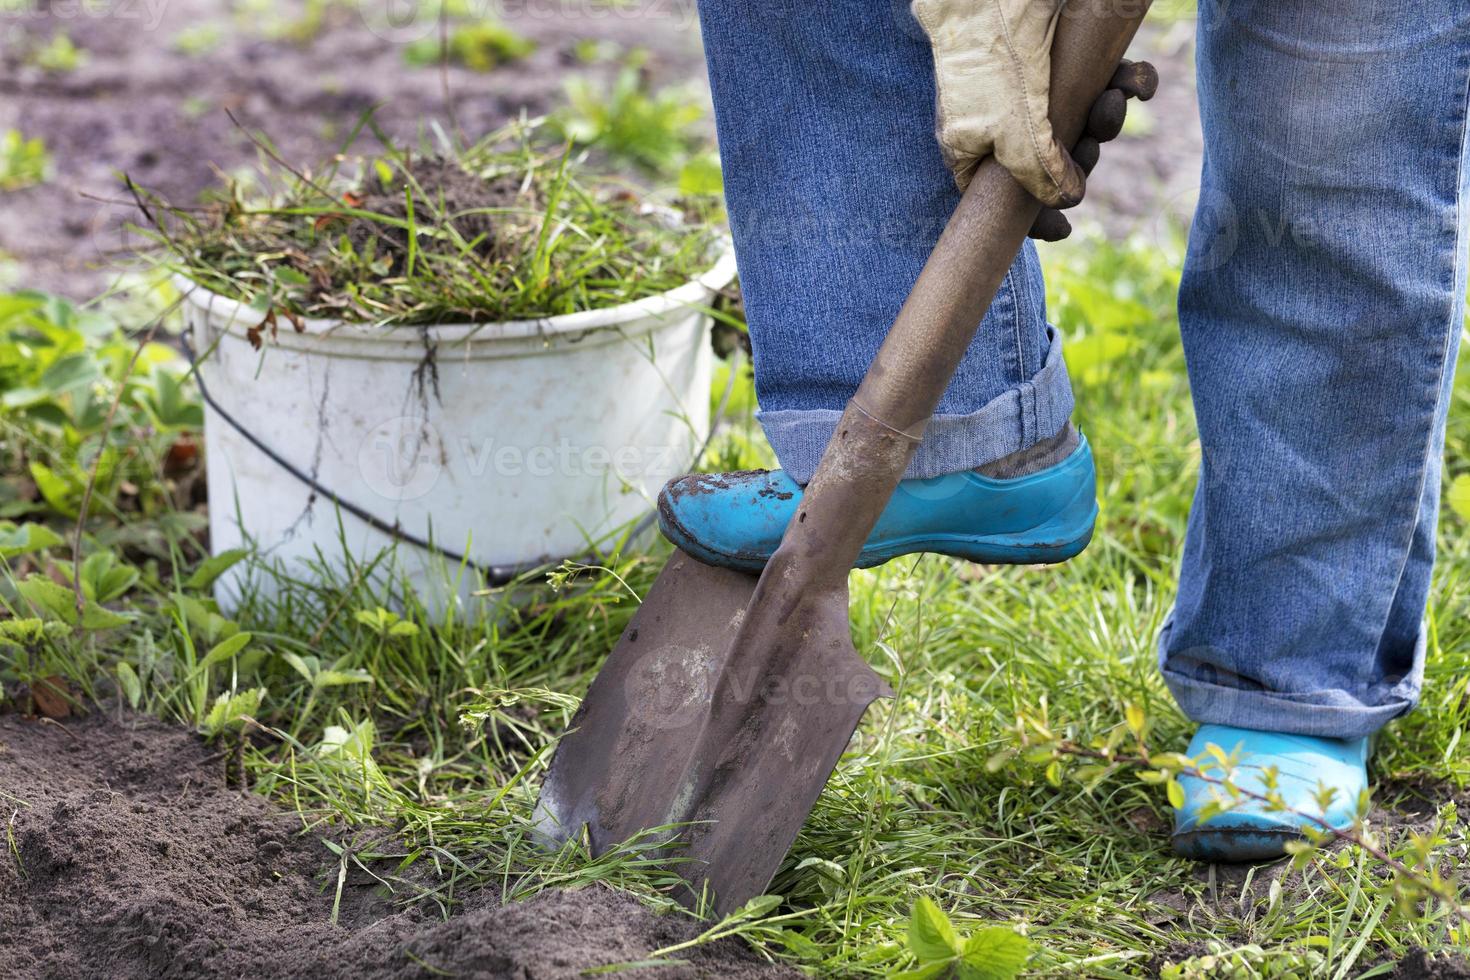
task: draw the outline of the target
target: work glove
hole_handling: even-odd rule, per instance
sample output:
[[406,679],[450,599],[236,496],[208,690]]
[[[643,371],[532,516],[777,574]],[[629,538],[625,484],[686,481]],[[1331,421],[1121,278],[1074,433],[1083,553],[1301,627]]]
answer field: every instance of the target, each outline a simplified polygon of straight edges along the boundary
[[993,155],[1025,189],[1052,211],[1043,212],[1031,235],[1049,240],[1066,236],[1071,227],[1055,209],[1075,206],[1084,196],[1087,175],[1098,160],[1100,145],[1121,132],[1129,96],[1147,100],[1157,88],[1157,72],[1147,62],[1123,62],[1089,115],[1086,134],[1070,152],[1056,140],[1048,116],[1052,42],[1065,0],[912,0],[912,12],[930,39],[934,54],[937,94],[937,135],[945,160],[963,190],[983,158]]

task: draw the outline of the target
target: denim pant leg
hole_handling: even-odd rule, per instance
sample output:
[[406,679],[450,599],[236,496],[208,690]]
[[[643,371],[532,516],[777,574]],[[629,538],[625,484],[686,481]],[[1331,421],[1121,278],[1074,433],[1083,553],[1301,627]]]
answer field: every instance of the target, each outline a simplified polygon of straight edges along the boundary
[[[726,193],[752,341],[760,420],[784,470],[801,483],[810,478],[846,402],[855,390],[959,198],[936,144],[932,57],[928,43],[903,0],[830,0],[817,4],[781,0],[700,0],[700,12],[715,108]],[[927,478],[978,466],[1057,434],[1071,413],[1072,397],[1059,345],[1046,324],[1043,282],[1034,250],[1028,244],[1003,284],[941,404],[907,475]]]
[[1470,87],[1470,9],[1438,0],[1235,0],[1200,4],[1198,73],[1206,148],[1201,203],[1195,217],[1180,298],[1180,316],[1204,459],[1189,524],[1177,603],[1159,644],[1164,676],[1181,706],[1194,720],[1321,736],[1352,737],[1370,733],[1415,705],[1424,669],[1422,625],[1433,561],[1445,419],[1464,310],[1467,91]]

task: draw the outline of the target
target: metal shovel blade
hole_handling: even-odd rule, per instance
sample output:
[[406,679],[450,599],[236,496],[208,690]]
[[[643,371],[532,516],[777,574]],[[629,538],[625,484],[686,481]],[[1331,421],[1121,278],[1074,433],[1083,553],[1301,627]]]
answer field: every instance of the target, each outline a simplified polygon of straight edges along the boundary
[[687,906],[704,902],[723,915],[767,887],[872,700],[890,690],[852,648],[846,589],[810,593],[784,610],[757,595],[756,577],[707,566],[675,551],[599,674],[553,757],[536,809],[536,830],[549,843],[560,843],[586,830],[594,855],[639,836],[638,847],[661,853],[688,883],[677,895]]
[[688,884],[682,900],[687,906],[707,901],[717,915],[725,915],[766,890],[850,742],[867,707],[878,697],[893,697],[892,690],[857,653],[852,642],[845,571],[835,583],[817,584],[778,554],[767,569],[731,643],[711,699],[707,719],[674,800],[688,826],[681,837],[679,872]]
[[543,782],[534,817],[536,830],[546,843],[559,844],[587,830],[593,854],[599,854],[641,832],[670,823],[671,787],[682,777],[706,714],[714,679],[756,586],[756,576],[705,565],[676,550],[664,567],[594,681],[557,748]]

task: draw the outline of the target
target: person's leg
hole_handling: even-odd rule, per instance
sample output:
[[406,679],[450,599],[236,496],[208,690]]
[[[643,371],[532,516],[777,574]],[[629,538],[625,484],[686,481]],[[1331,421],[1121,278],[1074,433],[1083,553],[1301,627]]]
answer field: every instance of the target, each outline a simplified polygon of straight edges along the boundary
[[[1161,667],[1178,704],[1196,722],[1284,734],[1284,756],[1311,745],[1349,748],[1416,703],[1423,669],[1422,622],[1432,563],[1445,418],[1464,306],[1467,88],[1470,84],[1470,11],[1428,0],[1386,4],[1364,0],[1239,0],[1200,5],[1199,82],[1206,149],[1201,204],[1195,218],[1180,296],[1181,325],[1204,457],[1188,530],[1176,607],[1160,639]],[[1301,779],[1316,784],[1310,764]]]
[[[687,553],[712,563],[756,571],[774,551],[837,423],[959,199],[934,135],[934,93],[930,47],[904,0],[839,0],[814,6],[759,0],[701,0],[700,7],[732,228],[751,335],[760,420],[783,470],[674,480],[659,497],[660,522],[666,536]],[[859,560],[867,566],[915,551],[935,551],[986,562],[1053,562],[1076,555],[1089,541],[1096,510],[1091,450],[1068,423],[1073,400],[1060,347],[1046,321],[1044,290],[1035,250],[1027,243],[983,320],[906,475]]]
[[[784,470],[800,484],[809,478],[835,426],[959,198],[934,136],[933,66],[928,42],[902,0],[836,0],[818,5],[773,0],[700,0],[700,11],[715,107],[726,194],[751,335],[761,422]],[[1059,433],[1070,415],[1072,398],[1064,364],[1046,323],[1043,285],[1035,251],[1028,243],[990,309],[907,475],[927,478],[979,467]]]

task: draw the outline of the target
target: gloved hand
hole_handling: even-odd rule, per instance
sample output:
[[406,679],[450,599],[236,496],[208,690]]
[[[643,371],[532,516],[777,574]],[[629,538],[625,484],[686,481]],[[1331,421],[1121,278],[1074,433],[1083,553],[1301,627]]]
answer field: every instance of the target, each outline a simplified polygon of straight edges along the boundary
[[[1083,199],[1087,174],[1097,161],[1099,144],[1115,137],[1122,128],[1127,97],[1150,98],[1157,87],[1157,73],[1150,64],[1124,62],[1089,115],[1087,133],[1071,153],[1056,140],[1048,118],[1051,47],[1063,0],[913,0],[912,11],[928,36],[934,51],[938,100],[937,135],[945,158],[962,190],[983,158],[993,155],[1036,198],[1052,209],[1074,206]],[[1043,212],[1032,235],[1045,238],[1064,237],[1070,227],[1060,215]]]

